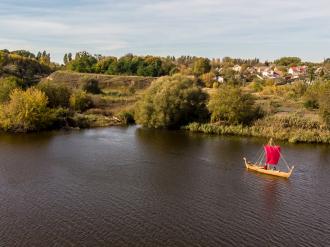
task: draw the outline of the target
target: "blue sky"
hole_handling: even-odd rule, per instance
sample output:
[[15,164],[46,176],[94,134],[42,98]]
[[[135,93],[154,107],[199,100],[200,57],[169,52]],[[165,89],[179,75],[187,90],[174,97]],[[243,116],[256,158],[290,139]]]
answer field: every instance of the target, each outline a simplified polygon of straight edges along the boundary
[[146,55],[188,55],[205,56],[210,58],[227,56],[249,58],[257,57],[263,60],[267,59],[271,60],[283,56],[298,56],[311,61],[322,61],[325,57],[330,57],[330,0],[169,0],[95,0],[91,1],[83,0],[55,0],[51,1],[31,0],[0,0],[0,49],[26,49],[34,52],[45,49],[50,52],[54,61],[61,62],[64,53],[85,50],[93,54],[113,55],[118,56],[131,52],[135,54]]

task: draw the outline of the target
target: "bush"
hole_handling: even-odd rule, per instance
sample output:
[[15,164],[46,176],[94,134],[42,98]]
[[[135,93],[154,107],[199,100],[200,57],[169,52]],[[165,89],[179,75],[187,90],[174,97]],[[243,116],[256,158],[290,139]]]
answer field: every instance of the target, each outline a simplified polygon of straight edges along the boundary
[[253,82],[249,84],[249,87],[255,92],[261,92],[263,90],[263,86],[262,81],[258,80],[257,81],[253,81]]
[[319,114],[322,119],[326,125],[330,128],[330,81],[318,81],[308,88],[303,98],[304,98],[304,105],[306,108],[319,109]]
[[207,73],[206,73],[200,76],[200,78],[202,81],[205,87],[212,88],[213,84],[215,80],[215,74],[213,72],[209,72]]
[[118,115],[119,119],[125,124],[127,125],[134,124],[135,122],[134,115],[133,111],[128,110],[125,110],[121,111]]
[[204,74],[209,72],[211,68],[210,60],[206,58],[198,58],[194,61],[193,68],[193,74],[197,76]]
[[212,95],[208,106],[211,113],[211,121],[214,122],[223,121],[229,124],[249,124],[254,120],[262,116],[261,111],[259,107],[254,107],[255,100],[251,94],[244,94],[239,88],[230,86],[222,86],[216,93]]
[[213,83],[212,88],[219,88],[220,84],[220,83],[216,81],[216,82]]
[[72,93],[74,94],[71,95],[69,100],[70,106],[73,110],[80,112],[82,112],[92,107],[93,105],[92,99],[91,98],[87,93],[86,91],[78,90]]
[[87,92],[90,93],[94,94],[98,94],[101,93],[101,89],[99,88],[99,84],[98,80],[94,79],[86,79],[83,84],[83,85],[82,89]]
[[321,91],[319,95],[319,113],[322,119],[328,128],[330,128],[330,81],[326,82],[322,85]]
[[65,108],[69,107],[69,101],[71,93],[71,90],[67,87],[65,85],[61,85],[49,82],[42,82],[36,87],[40,90],[45,93],[48,98],[48,106],[52,108],[60,107],[64,107]]
[[137,105],[135,116],[136,122],[146,127],[163,128],[161,127],[170,128],[174,128],[179,127],[193,121],[201,121],[206,119],[208,115],[207,109],[205,103],[207,96],[195,83],[194,79],[180,75],[174,75],[160,78],[152,83],[152,84],[144,96]]
[[35,88],[30,88],[25,91],[21,89],[15,89],[11,92],[10,96],[10,100],[7,104],[1,105],[0,110],[0,125],[3,129],[15,132],[21,132],[34,131],[38,130],[45,129],[52,123],[54,115],[50,113],[49,109],[47,107],[47,97],[44,93],[39,90]]
[[305,93],[307,89],[307,84],[302,81],[298,81],[291,84],[292,85],[287,85],[287,92],[288,98],[294,99],[297,100],[301,98]]
[[20,84],[22,84],[21,80],[15,77],[9,77],[1,79],[0,80],[0,103],[3,102],[5,102],[9,100],[9,97],[12,90],[18,87],[19,87]]
[[307,88],[305,93],[303,97],[305,107],[308,108],[314,109],[318,109],[319,107],[320,96],[322,95],[326,88],[328,83],[321,81],[317,81],[312,85]]

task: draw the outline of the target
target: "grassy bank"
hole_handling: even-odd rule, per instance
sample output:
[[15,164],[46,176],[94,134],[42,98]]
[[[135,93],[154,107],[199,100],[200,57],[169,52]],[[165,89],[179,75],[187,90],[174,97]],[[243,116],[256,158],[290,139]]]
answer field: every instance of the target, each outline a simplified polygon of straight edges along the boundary
[[294,143],[319,143],[330,144],[330,131],[325,128],[318,120],[311,120],[296,116],[272,116],[256,121],[252,126],[232,125],[228,125],[209,123],[204,124],[200,123],[192,123],[184,127],[184,129],[194,132],[198,132],[210,134],[225,135],[230,135],[247,136],[273,138]]

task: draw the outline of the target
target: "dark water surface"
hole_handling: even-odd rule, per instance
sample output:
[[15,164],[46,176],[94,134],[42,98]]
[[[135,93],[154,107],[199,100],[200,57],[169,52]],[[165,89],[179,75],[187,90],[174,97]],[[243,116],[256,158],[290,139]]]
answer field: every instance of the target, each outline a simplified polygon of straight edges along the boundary
[[72,132],[63,132],[34,135],[0,136],[0,246],[184,246],[330,246],[330,147],[321,145],[283,145],[284,152],[288,160],[297,165],[294,173],[289,180],[248,172],[243,165],[242,156],[253,158],[259,150],[264,140],[233,137],[223,137],[177,132],[146,130],[133,127],[100,129]]

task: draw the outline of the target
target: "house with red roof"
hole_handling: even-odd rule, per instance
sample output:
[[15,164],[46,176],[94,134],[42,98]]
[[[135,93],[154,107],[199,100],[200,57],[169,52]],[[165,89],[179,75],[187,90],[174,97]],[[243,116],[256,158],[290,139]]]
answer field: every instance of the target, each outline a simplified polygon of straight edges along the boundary
[[292,66],[294,67],[290,67],[288,71],[288,74],[292,75],[293,78],[300,78],[298,77],[306,75],[307,71],[307,66]]

